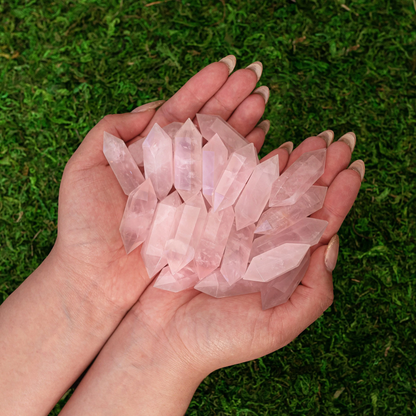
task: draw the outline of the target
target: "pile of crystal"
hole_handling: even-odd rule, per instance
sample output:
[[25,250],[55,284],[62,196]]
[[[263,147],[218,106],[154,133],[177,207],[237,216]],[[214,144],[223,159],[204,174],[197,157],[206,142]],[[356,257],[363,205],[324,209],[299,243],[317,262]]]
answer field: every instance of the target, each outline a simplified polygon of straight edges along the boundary
[[263,310],[286,302],[304,277],[309,265],[310,248],[319,241],[327,225],[326,221],[309,217],[323,206],[327,188],[313,185],[324,172],[326,148],[303,154],[279,176],[279,160],[277,155],[260,163],[255,147],[220,117],[198,114],[195,123],[189,119],[184,123],[176,122],[162,128],[156,123],[146,137],[127,146],[124,141],[108,133],[104,133],[104,153],[124,192],[128,197],[120,228],[121,237],[127,253],[139,249],[150,279],[156,277],[154,287],[174,292],[193,288],[217,298],[260,292]]

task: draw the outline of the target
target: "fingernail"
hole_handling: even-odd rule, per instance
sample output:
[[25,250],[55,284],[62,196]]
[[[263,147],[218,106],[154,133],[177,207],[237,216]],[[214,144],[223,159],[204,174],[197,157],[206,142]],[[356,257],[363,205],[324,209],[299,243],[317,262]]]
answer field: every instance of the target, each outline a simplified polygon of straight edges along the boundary
[[350,165],[348,169],[351,169],[356,171],[360,174],[361,180],[362,181],[363,181],[365,174],[365,163],[361,160],[356,160]]
[[324,131],[317,135],[322,138],[326,143],[328,148],[333,141],[334,137],[334,132],[331,130],[328,130]]
[[354,149],[356,142],[356,135],[352,132],[348,132],[339,139],[338,141],[345,142],[350,148],[352,153]]
[[263,97],[266,105],[269,99],[270,93],[270,92],[269,88],[266,86],[261,86],[253,91],[254,94],[258,94]]
[[331,239],[328,244],[325,254],[324,262],[325,262],[326,269],[330,272],[331,272],[335,269],[337,261],[339,250],[339,237],[336,233]]
[[268,120],[263,120],[262,122],[257,125],[257,127],[263,130],[265,134],[267,134],[270,128],[270,121]]
[[160,100],[152,102],[151,102],[138,107],[131,111],[133,113],[140,113],[155,109],[159,107],[165,103],[165,100]]
[[248,69],[252,71],[256,74],[257,80],[258,82],[262,74],[263,68],[263,66],[261,62],[257,61],[253,63],[246,67],[246,69]]
[[236,65],[236,57],[233,55],[228,55],[220,60],[219,62],[222,62],[228,67],[229,71],[229,75],[233,71]]
[[289,141],[284,143],[278,147],[284,149],[288,151],[289,155],[292,153],[294,146],[293,142]]

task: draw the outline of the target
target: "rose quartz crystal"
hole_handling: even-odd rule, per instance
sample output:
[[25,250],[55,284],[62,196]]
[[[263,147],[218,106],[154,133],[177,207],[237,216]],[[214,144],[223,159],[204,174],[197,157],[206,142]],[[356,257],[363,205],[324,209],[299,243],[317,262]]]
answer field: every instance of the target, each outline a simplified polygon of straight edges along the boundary
[[172,274],[176,274],[185,266],[194,259],[195,251],[201,235],[207,214],[206,205],[200,192],[180,206],[177,210],[175,214],[173,230],[171,237],[166,243],[164,253],[169,265]]
[[179,122],[173,122],[173,123],[166,125],[168,126],[163,127],[163,129],[171,138],[173,140],[176,134],[180,129],[183,125],[183,123]]
[[263,253],[253,258],[250,263],[246,272],[243,277],[244,280],[247,280],[263,282],[268,282],[297,267],[298,267],[310,247],[310,244],[301,244],[285,243],[273,249]]
[[224,277],[230,285],[236,282],[243,276],[246,271],[254,234],[255,225],[253,224],[238,231],[234,221],[226,246],[220,270]]
[[211,209],[207,216],[205,226],[197,248],[195,258],[196,268],[199,279],[202,279],[219,267],[224,252],[234,219],[234,212],[232,207],[229,207],[221,211],[215,212]]
[[257,153],[253,144],[252,143],[241,148],[232,154],[230,157],[226,167],[215,189],[213,203],[214,211],[221,210],[233,205],[237,199],[254,169],[259,164]]
[[224,143],[230,153],[231,153],[247,145],[249,142],[239,133],[230,125],[219,116],[202,114],[197,114],[196,116],[199,127],[202,134],[204,138],[209,142],[215,134],[218,134]]
[[235,217],[237,230],[248,226],[257,222],[269,199],[272,185],[279,175],[279,156],[277,155],[256,166],[251,176],[243,190],[235,206]]
[[103,147],[103,152],[117,179],[125,194],[128,195],[141,184],[144,182],[144,178],[128,149],[124,141],[107,132],[104,132]]
[[294,204],[319,178],[323,174],[325,166],[326,149],[319,149],[319,150],[308,152],[299,157],[273,184],[271,194],[269,205],[270,207],[279,206],[285,206]]
[[157,274],[163,267],[167,265],[167,260],[163,257],[163,253],[166,242],[169,238],[173,231],[174,219],[177,208],[183,203],[178,193],[175,191],[160,202],[157,206],[148,236],[142,247],[141,254],[143,260],[150,279]]
[[150,179],[147,179],[129,195],[123,216],[120,227],[120,232],[125,249],[128,254],[145,241],[147,237],[157,203],[157,199]]
[[133,158],[139,167],[143,167],[144,166],[143,157],[143,143],[146,138],[144,137],[135,142],[128,146],[128,150],[129,150]]
[[270,208],[263,213],[258,221],[256,230],[255,231],[256,234],[277,234],[303,218],[307,217],[322,208],[325,198],[327,190],[327,187],[317,186],[312,186],[295,204],[287,206],[281,207]]
[[213,198],[214,190],[217,185],[222,174],[226,166],[228,158],[228,151],[224,144],[218,135],[216,133],[207,144],[202,148],[203,160],[203,183],[202,188],[204,197],[212,207],[213,204]]
[[172,140],[166,132],[156,123],[155,123],[143,143],[143,153],[145,176],[151,180],[157,197],[160,201],[167,196],[173,185],[173,159]]
[[174,184],[176,189],[179,193],[184,201],[186,201],[196,195],[201,190],[202,184],[202,136],[189,118],[178,131],[174,140]]
[[170,268],[167,266],[163,269],[157,278],[155,282],[154,287],[165,290],[173,292],[177,292],[191,288],[199,281],[199,280],[194,268],[195,266],[192,262],[186,266],[179,271],[175,274],[172,274]]

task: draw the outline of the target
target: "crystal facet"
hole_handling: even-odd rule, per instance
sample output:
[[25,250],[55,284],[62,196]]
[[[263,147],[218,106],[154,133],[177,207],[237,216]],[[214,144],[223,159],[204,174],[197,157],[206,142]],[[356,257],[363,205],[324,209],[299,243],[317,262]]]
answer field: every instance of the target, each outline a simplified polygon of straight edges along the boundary
[[299,265],[311,246],[307,244],[295,244],[287,243],[254,257],[249,265],[247,270],[243,277],[244,280],[258,281],[263,282],[268,282],[295,268]]
[[164,127],[163,126],[163,130],[172,138],[173,140],[176,134],[180,129],[183,125],[183,123],[179,122],[173,122]]
[[207,216],[207,217],[204,229],[198,245],[195,257],[196,268],[199,279],[202,279],[219,267],[224,252],[234,219],[234,212],[232,207],[229,207],[221,211],[215,212],[211,209]]
[[186,266],[179,271],[175,274],[172,274],[170,268],[167,266],[163,269],[157,278],[155,282],[154,287],[165,290],[173,292],[177,292],[191,288],[199,281],[198,277],[195,271],[193,262],[192,262]]
[[228,239],[223,258],[220,270],[225,279],[227,280],[230,285],[236,282],[243,276],[246,271],[254,234],[255,225],[254,224],[237,231],[236,226],[234,222]]
[[228,158],[228,151],[224,144],[218,135],[216,133],[207,144],[202,148],[203,158],[203,195],[208,202],[212,207],[214,190],[226,166]]
[[178,208],[175,214],[173,232],[170,239],[166,242],[164,255],[168,262],[172,274],[176,274],[185,266],[194,259],[196,248],[203,229],[207,213],[206,206],[201,193],[197,193],[196,195],[187,201]]
[[167,265],[167,261],[163,256],[164,248],[166,243],[173,231],[174,219],[177,208],[182,204],[181,198],[179,196],[178,192],[175,191],[160,202],[157,206],[151,226],[148,236],[142,247],[141,254],[143,260],[150,279],[157,274],[163,267]]
[[144,178],[128,149],[124,141],[107,132],[104,132],[103,148],[103,152],[125,194],[128,195],[141,184],[144,182]]
[[254,169],[258,163],[258,157],[254,146],[252,143],[244,147],[243,147],[232,154],[229,159],[226,167],[215,189],[213,203],[214,211],[221,210],[233,205],[237,199]]
[[322,176],[325,167],[326,149],[320,149],[306,153],[299,157],[273,184],[271,194],[269,205],[270,207],[292,205]]
[[202,184],[202,136],[189,118],[179,130],[176,134],[174,142],[174,181],[175,187],[185,202],[194,196],[201,190]]
[[133,143],[128,146],[128,150],[129,150],[133,158],[139,167],[143,167],[144,166],[143,155],[143,142],[145,141],[146,137],[144,137]]
[[265,207],[269,199],[272,185],[279,175],[279,156],[277,155],[256,166],[251,176],[243,190],[235,206],[235,214],[237,230],[238,230],[256,222],[259,218]]
[[258,221],[256,230],[255,231],[256,234],[277,234],[303,218],[308,216],[322,208],[325,198],[327,190],[327,187],[317,186],[312,186],[295,204],[282,207],[278,207],[270,208],[263,213]]
[[172,140],[166,132],[165,132],[156,122],[143,143],[143,152],[145,175],[151,180],[157,197],[160,201],[167,196],[173,185],[173,161]]
[[123,216],[120,227],[120,232],[127,254],[128,254],[145,241],[147,237],[157,203],[157,199],[150,179],[147,179],[129,195]]

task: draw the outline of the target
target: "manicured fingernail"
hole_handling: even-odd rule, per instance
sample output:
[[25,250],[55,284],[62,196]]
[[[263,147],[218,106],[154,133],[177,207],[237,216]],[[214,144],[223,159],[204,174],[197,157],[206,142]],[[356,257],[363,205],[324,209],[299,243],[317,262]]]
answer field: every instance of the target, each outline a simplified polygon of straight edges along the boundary
[[233,71],[236,65],[236,57],[233,55],[228,55],[220,60],[219,62],[222,62],[228,67],[229,71],[229,75]]
[[335,269],[337,261],[339,250],[339,238],[337,234],[331,238],[331,239],[328,244],[325,254],[324,262],[325,262],[326,269],[330,272],[331,272]]
[[270,92],[269,88],[266,86],[261,86],[253,91],[254,94],[258,94],[262,96],[265,102],[266,105],[269,99],[270,93]]
[[356,142],[356,135],[352,132],[348,132],[339,139],[338,141],[345,142],[350,148],[352,153],[354,149]]
[[284,143],[278,147],[284,149],[288,151],[289,155],[292,153],[294,146],[293,142],[289,141]]
[[361,160],[356,160],[350,165],[348,169],[351,169],[356,171],[360,174],[361,180],[362,181],[363,181],[365,173],[365,163]]
[[160,100],[152,102],[151,102],[138,107],[131,111],[133,113],[140,113],[155,109],[159,107],[165,103],[165,100]]
[[257,125],[257,127],[263,130],[265,134],[267,134],[270,128],[270,121],[268,120],[263,120],[262,122]]
[[334,137],[334,132],[331,130],[328,130],[324,131],[317,135],[322,138],[326,143],[328,148],[333,141]]
[[246,69],[248,69],[252,71],[256,74],[257,80],[258,82],[262,74],[263,68],[263,66],[261,62],[257,61],[253,63],[246,67]]

